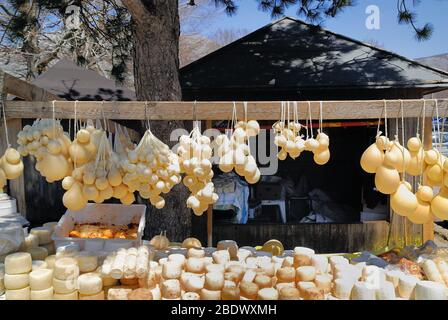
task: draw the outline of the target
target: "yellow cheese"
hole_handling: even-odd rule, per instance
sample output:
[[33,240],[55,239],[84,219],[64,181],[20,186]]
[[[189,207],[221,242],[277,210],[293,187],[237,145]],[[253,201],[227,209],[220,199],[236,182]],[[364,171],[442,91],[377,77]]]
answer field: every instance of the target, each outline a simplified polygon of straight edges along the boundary
[[6,300],[30,300],[30,288],[29,286],[24,288],[16,290],[6,290],[5,292],[5,296]]
[[56,291],[53,295],[53,299],[56,300],[78,300],[78,293],[77,291],[73,291],[73,292],[62,294],[64,293],[56,293]]
[[20,274],[16,274],[10,275],[12,274],[5,273],[4,278],[4,285],[7,290],[15,290],[22,289],[29,286],[29,277],[28,273]]
[[14,253],[7,256],[6,255],[5,262],[5,273],[10,274],[16,274],[29,273],[32,269],[32,259],[31,254],[23,252],[17,252],[19,253]]
[[37,227],[30,230],[30,234],[34,234],[34,235],[38,236],[39,240],[39,245],[42,245],[47,244],[52,242],[51,236],[52,234],[52,230],[51,228],[43,227]]
[[33,271],[29,274],[29,283],[31,290],[33,290],[38,291],[47,289],[51,287],[52,287],[53,270],[49,269],[41,269]]
[[30,292],[30,296],[31,300],[53,300],[53,289],[54,288],[50,287],[49,288],[41,290],[31,290]]

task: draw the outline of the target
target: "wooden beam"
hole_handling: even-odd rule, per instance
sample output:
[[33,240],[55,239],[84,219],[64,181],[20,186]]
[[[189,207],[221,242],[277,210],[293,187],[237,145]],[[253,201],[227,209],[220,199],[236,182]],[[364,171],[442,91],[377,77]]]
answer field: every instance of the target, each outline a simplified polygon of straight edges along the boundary
[[21,98],[28,101],[44,101],[61,100],[61,98],[41,88],[26,81],[22,80],[0,70],[0,75],[3,74],[4,76],[4,91],[8,94]]
[[[426,118],[425,121],[425,125],[424,140],[423,142],[424,146],[424,150],[428,150],[432,149],[432,118]],[[432,220],[429,222],[424,224],[423,227],[423,242],[425,242],[429,240],[434,240],[434,221]],[[426,180],[426,175],[424,175],[424,180]]]
[[[77,118],[82,119],[102,119],[102,108],[105,118],[113,120],[137,119],[142,120],[147,116],[149,120],[194,120],[194,102],[148,102],[145,113],[145,102],[137,101],[126,101],[122,102],[114,101],[103,102],[89,101],[79,101],[77,105]],[[358,119],[378,119],[383,114],[384,100],[357,100],[353,101],[323,101],[323,120]],[[52,102],[7,101],[6,106],[7,116],[13,118],[45,118],[52,117]],[[231,118],[233,102],[227,101],[211,102],[197,102],[196,113],[198,120],[225,120]],[[263,120],[279,120],[281,115],[280,101],[253,101],[248,103],[248,119]],[[409,118],[421,116],[423,99],[402,100],[405,110],[404,117]],[[74,109],[75,101],[57,101],[56,106],[56,117],[73,119],[75,115]],[[390,118],[395,118],[400,111],[400,100],[387,100],[387,113]],[[429,99],[426,104],[426,117],[432,117],[435,113],[435,100]],[[299,110],[299,119],[303,119],[307,116],[308,102],[298,102]],[[311,105],[313,119],[319,119],[319,108],[320,102],[314,100]],[[448,99],[438,99],[439,113],[444,114],[448,108]],[[237,102],[237,115],[241,120],[244,116],[242,102]],[[292,119],[292,107],[291,112]]]

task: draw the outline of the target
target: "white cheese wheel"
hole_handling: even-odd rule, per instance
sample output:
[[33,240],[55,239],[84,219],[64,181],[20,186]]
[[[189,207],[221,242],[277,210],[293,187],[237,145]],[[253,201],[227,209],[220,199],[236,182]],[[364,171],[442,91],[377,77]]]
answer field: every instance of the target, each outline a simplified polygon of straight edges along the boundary
[[376,289],[376,299],[379,300],[395,300],[396,298],[395,288],[394,283],[393,283],[389,281],[384,281],[380,286],[380,288]]
[[190,258],[201,258],[205,257],[205,251],[202,249],[193,248],[189,248],[187,252],[187,257]]
[[24,240],[21,245],[20,249],[23,251],[25,251],[30,248],[34,248],[39,246],[39,238],[37,235],[33,234],[28,234],[24,239]]
[[66,294],[71,293],[75,291],[77,291],[77,282],[76,278],[71,279],[67,280],[60,280],[56,278],[53,278],[53,288],[55,293],[62,294]]
[[272,277],[274,276],[276,271],[275,266],[275,264],[271,262],[263,262],[259,264],[259,266],[264,273],[268,276]]
[[178,261],[166,261],[162,266],[162,275],[164,279],[179,279],[181,275],[182,271],[182,264]]
[[225,266],[220,264],[209,264],[205,266],[205,271],[206,273],[211,272],[219,272],[224,273],[225,271]]
[[12,274],[5,273],[4,278],[4,285],[7,291],[8,290],[15,290],[22,289],[29,286],[29,275],[28,273],[20,274],[16,274],[10,275]]
[[311,288],[316,288],[316,286],[313,282],[303,281],[299,281],[301,282],[297,282],[297,290],[298,288],[302,297],[303,297],[306,289]]
[[407,275],[403,275],[399,277],[398,291],[399,295],[401,298],[410,299],[414,299],[415,295],[415,289],[416,285],[419,280],[416,277]]
[[78,300],[78,291],[74,291],[72,292],[63,294],[61,293],[56,293],[56,291],[53,295],[53,300]]
[[447,299],[446,292],[445,293],[446,288],[443,284],[433,281],[420,281],[416,283],[415,292],[415,300],[445,300]]
[[54,242],[51,242],[51,243],[40,245],[40,247],[45,248],[47,251],[48,255],[52,255],[56,253],[55,245]]
[[405,274],[402,271],[398,270],[388,270],[390,271],[386,271],[386,280],[392,283],[395,289],[396,287],[397,289],[399,282],[399,277]]
[[39,245],[42,245],[47,244],[52,242],[51,236],[52,234],[52,230],[51,228],[43,227],[35,227],[37,228],[33,228],[30,230],[30,234],[34,234],[34,235],[38,236],[39,240]]
[[30,300],[30,288],[28,287],[26,287],[21,289],[15,290],[6,290],[5,292],[5,296],[6,300]]
[[202,290],[201,288],[200,294],[201,300],[221,300],[221,290],[211,290],[204,288]]
[[109,288],[111,289],[107,290],[107,300],[128,300],[128,294],[132,292],[133,291],[132,289],[122,288]]
[[314,280],[316,276],[316,268],[312,266],[301,266],[303,267],[298,267],[296,270],[296,280],[299,281],[314,281]]
[[181,297],[181,286],[179,280],[175,279],[171,279],[167,280],[164,280],[161,284],[160,288],[161,292],[163,298],[170,299],[176,299]]
[[52,287],[53,270],[51,269],[37,269],[39,270],[32,271],[29,275],[29,281],[30,289],[33,290],[38,291],[47,289],[51,287]]
[[442,276],[437,267],[436,263],[432,260],[427,259],[423,262],[422,267],[423,270],[428,280],[444,284],[444,281]]
[[185,292],[186,293],[183,293],[181,298],[183,299],[181,300],[199,300],[201,299],[200,295],[196,292]]
[[45,260],[45,259],[48,255],[48,251],[46,248],[42,247],[38,247],[34,248],[30,248],[26,251],[31,254],[32,258],[32,260]]
[[42,290],[31,290],[30,293],[30,299],[33,300],[53,300],[53,293],[54,295],[53,289],[54,288],[50,287]]
[[277,290],[273,288],[263,288],[258,291],[258,300],[277,300],[279,299],[279,295]]
[[186,258],[183,254],[177,253],[173,254],[171,254],[167,257],[168,261],[175,262],[181,265],[182,269],[183,268],[186,262]]
[[6,255],[5,262],[5,273],[10,274],[16,274],[29,273],[32,269],[32,259],[31,254],[23,252],[17,252],[19,253],[14,253],[7,256]]
[[206,274],[205,275],[205,281],[204,288],[214,291],[220,290],[223,288],[224,284],[224,275],[220,272],[210,272]]
[[286,257],[285,258],[282,263],[282,267],[293,267],[294,265],[294,257],[288,256]]
[[317,288],[323,290],[325,294],[329,293],[331,292],[332,284],[332,278],[330,275],[326,274],[320,274],[316,275],[314,282]]
[[78,292],[83,295],[95,295],[101,292],[101,291],[103,287],[103,283],[101,278],[98,274],[94,273],[87,273],[79,276],[77,280],[78,286]]
[[76,257],[78,264],[80,272],[84,273],[88,272],[92,272],[98,268],[98,256],[93,252],[86,251],[82,251],[78,253],[77,253]]
[[364,282],[357,281],[354,285],[352,290],[351,297],[352,300],[376,300],[376,291],[375,289]]
[[214,252],[213,251],[212,255],[214,263],[219,264],[226,265],[230,260],[230,254],[228,250],[218,250]]
[[54,268],[54,264],[56,260],[56,255],[52,255],[48,256],[45,260],[45,261],[47,265],[47,267],[45,268],[52,269]]
[[39,260],[34,260],[36,261],[32,261],[32,271],[40,269],[47,269],[48,267],[47,263],[45,261]]
[[187,259],[185,266],[186,271],[188,272],[199,273],[203,273],[205,269],[205,266],[204,261],[202,257],[191,257]]
[[41,226],[47,228],[49,228],[53,234],[53,231],[54,233],[56,227],[58,224],[58,222],[48,222],[46,223],[45,223]]
[[354,284],[354,280],[345,278],[341,278],[339,279],[334,280],[333,292],[333,296],[339,299],[347,300],[350,299],[351,294]]
[[185,273],[181,278],[181,282],[182,288],[186,291],[197,292],[201,290],[204,286],[205,281],[205,277],[190,273],[191,274]]
[[324,256],[317,255],[313,255],[311,258],[311,265],[316,268],[317,273],[322,274],[323,274],[327,273],[329,264],[328,262],[328,258]]
[[309,257],[310,258],[315,255],[315,251],[312,249],[305,247],[295,247],[294,250],[294,254],[297,255],[305,255]]
[[60,258],[55,260],[54,267],[54,276],[56,279],[63,280],[67,280],[76,279],[79,275],[79,269],[78,264],[76,259],[68,257],[63,257],[65,258]]
[[280,283],[286,282],[286,283],[295,281],[295,269],[292,267],[284,267],[277,269],[276,273],[277,281]]
[[86,295],[79,293],[79,300],[105,300],[105,295],[104,291],[102,291],[96,294],[90,295]]

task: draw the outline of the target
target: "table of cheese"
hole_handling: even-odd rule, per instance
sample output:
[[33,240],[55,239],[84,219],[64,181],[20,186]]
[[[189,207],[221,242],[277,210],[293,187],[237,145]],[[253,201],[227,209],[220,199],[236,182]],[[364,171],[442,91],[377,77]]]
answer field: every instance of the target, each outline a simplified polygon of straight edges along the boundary
[[181,244],[172,246],[162,234],[151,242],[142,241],[137,247],[121,248],[111,251],[81,250],[77,243],[64,244],[56,248],[51,236],[57,223],[48,223],[41,227],[31,229],[18,251],[4,256],[0,265],[0,293],[5,300],[304,300],[328,300],[437,299],[447,299],[448,271],[447,256],[443,248],[434,248],[433,244],[419,251],[414,251],[415,257],[411,258],[403,252],[392,251],[380,257],[365,253],[352,259],[339,255],[319,255],[309,248],[297,247],[292,250],[284,250],[280,256],[251,247],[240,247],[233,241],[221,241],[216,248],[203,248],[198,239],[188,238]]

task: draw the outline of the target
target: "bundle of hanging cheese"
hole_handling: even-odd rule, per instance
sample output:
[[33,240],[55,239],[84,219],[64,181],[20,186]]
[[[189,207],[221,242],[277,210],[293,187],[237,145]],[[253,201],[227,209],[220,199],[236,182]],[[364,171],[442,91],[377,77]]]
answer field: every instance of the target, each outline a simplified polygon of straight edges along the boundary
[[180,137],[180,145],[177,151],[179,158],[181,172],[186,174],[183,180],[184,185],[190,190],[191,194],[187,200],[187,207],[192,209],[195,214],[199,216],[212,204],[218,200],[218,196],[214,191],[214,186],[212,182],[213,174],[211,159],[212,155],[212,151],[210,138],[201,134],[198,126],[195,126],[190,135],[184,135]]
[[23,163],[21,159],[20,154],[15,148],[8,147],[2,157],[0,157],[0,193],[6,184],[8,180],[17,179],[23,172]]

